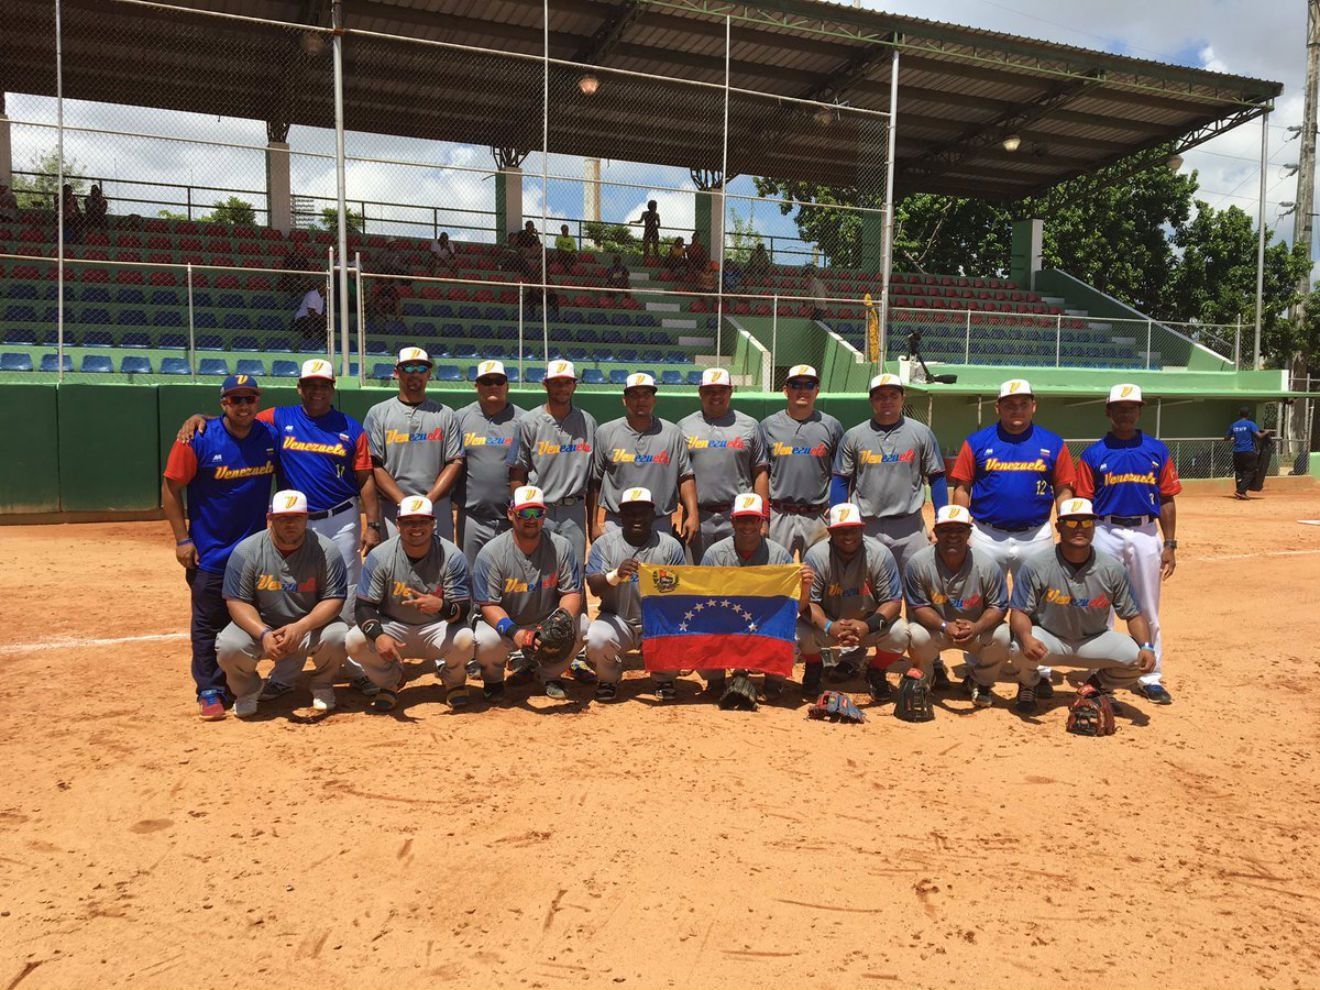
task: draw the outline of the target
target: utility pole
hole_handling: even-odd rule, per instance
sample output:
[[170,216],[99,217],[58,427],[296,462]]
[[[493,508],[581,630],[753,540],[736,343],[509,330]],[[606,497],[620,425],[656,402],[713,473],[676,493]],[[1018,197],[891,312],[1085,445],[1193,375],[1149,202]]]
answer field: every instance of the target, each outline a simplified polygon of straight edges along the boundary
[[[1307,0],[1307,70],[1304,99],[1304,115],[1301,127],[1294,230],[1294,245],[1302,245],[1308,262],[1312,251],[1316,172],[1317,118],[1317,85],[1320,81],[1320,0]],[[1294,309],[1294,320],[1305,318],[1306,301],[1311,289],[1311,267],[1309,263],[1296,286],[1300,301]],[[1307,433],[1309,424],[1312,435],[1306,438],[1308,448],[1315,448],[1317,424],[1307,422],[1308,416],[1294,416],[1288,432],[1300,439]],[[1292,388],[1308,389],[1309,385],[1309,369],[1299,355],[1294,355],[1290,367]]]

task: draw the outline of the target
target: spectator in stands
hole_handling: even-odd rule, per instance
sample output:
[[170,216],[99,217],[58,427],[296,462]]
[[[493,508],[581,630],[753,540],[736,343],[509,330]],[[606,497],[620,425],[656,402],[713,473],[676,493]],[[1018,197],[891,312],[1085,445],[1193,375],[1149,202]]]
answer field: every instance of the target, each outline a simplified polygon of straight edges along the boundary
[[64,233],[65,241],[71,243],[80,243],[84,229],[84,218],[72,185],[64,184],[62,190],[62,199],[64,219]]
[[630,270],[622,264],[620,255],[615,253],[612,257],[612,264],[605,272],[605,283],[606,287],[617,290],[627,290],[631,287]]
[[656,261],[660,260],[659,236],[661,221],[657,208],[657,200],[648,200],[647,208],[633,224],[639,224],[643,225],[642,250],[643,262],[653,257]]
[[19,209],[16,196],[8,185],[0,183],[0,222],[17,222],[19,214]]
[[735,292],[741,284],[744,276],[743,268],[736,260],[726,257],[724,262],[723,279],[723,288],[726,293]]
[[560,301],[558,293],[553,285],[548,285],[544,292],[540,286],[527,286],[524,290],[523,296],[524,304],[524,319],[540,319],[542,301],[544,297],[547,319],[551,321],[558,321],[560,316]]
[[687,249],[686,256],[690,280],[699,282],[708,265],[709,255],[705,246],[701,241],[699,232],[694,231]]
[[517,233],[515,244],[522,257],[534,271],[538,268],[541,259],[542,245],[540,237],[533,221],[528,220],[521,231]]
[[681,236],[675,238],[663,263],[664,274],[684,274],[687,267],[685,241]]
[[376,268],[380,273],[391,277],[376,280],[375,292],[373,301],[376,313],[383,318],[399,318],[403,291],[412,285],[409,279],[398,277],[410,274],[407,261],[396,240],[390,239],[376,260]]
[[457,264],[456,251],[447,232],[441,232],[438,237],[431,242],[429,249],[432,260],[432,273],[437,276],[457,274]]
[[85,226],[89,229],[93,228],[108,229],[107,217],[108,209],[108,203],[103,195],[99,185],[94,184],[85,198],[84,203]]
[[718,263],[710,262],[701,270],[695,274],[695,285],[699,292],[715,293],[718,276]]
[[748,260],[746,268],[746,275],[748,282],[754,285],[763,285],[770,275],[771,269],[771,260],[766,250],[764,243],[758,242]]
[[568,224],[561,224],[560,233],[556,238],[555,243],[558,262],[563,266],[566,272],[571,274],[577,259],[577,241],[571,234]]
[[499,259],[499,269],[517,274],[521,280],[533,280],[534,272],[530,265],[519,249],[518,242],[521,232],[510,232],[507,237]]
[[325,303],[319,287],[313,287],[305,293],[296,312],[292,328],[302,339],[309,340],[324,336],[326,331],[325,320]]
[[815,267],[808,265],[805,271],[807,278],[807,294],[811,300],[811,320],[822,321],[826,319],[826,288]]

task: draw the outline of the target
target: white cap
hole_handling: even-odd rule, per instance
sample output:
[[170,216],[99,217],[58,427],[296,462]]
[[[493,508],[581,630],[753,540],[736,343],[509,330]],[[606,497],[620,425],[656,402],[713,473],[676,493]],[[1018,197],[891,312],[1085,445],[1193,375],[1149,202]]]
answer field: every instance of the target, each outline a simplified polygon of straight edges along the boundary
[[1090,517],[1095,516],[1091,500],[1083,498],[1070,498],[1062,501],[1058,504],[1057,511],[1058,518],[1075,517]]
[[544,377],[547,380],[555,378],[570,378],[576,380],[577,376],[573,362],[566,360],[554,360],[549,363]]
[[904,384],[898,375],[891,373],[883,373],[876,376],[871,379],[868,391],[873,391],[878,388],[885,387],[893,387],[899,389],[900,391],[904,390]]
[[731,514],[731,518],[737,518],[741,516],[754,516],[762,518],[766,516],[763,500],[758,494],[744,493],[735,497]]
[[732,383],[730,375],[726,369],[720,368],[708,368],[703,371],[701,381],[701,386],[723,386],[732,387]]
[[625,383],[624,390],[626,391],[633,388],[648,388],[658,391],[655,380],[651,375],[644,373],[635,373],[628,376]]
[[935,517],[935,527],[946,524],[956,524],[968,526],[972,525],[973,519],[968,509],[960,505],[948,504],[938,510]]
[[1011,379],[1001,384],[998,397],[1003,398],[1007,396],[1020,395],[1034,396],[1030,383],[1024,379]]
[[334,382],[335,378],[332,362],[324,358],[312,358],[302,363],[300,371],[299,379],[322,379]]
[[1141,388],[1134,384],[1119,384],[1112,387],[1106,403],[1129,402],[1144,404]]
[[527,507],[536,507],[545,508],[543,491],[538,486],[521,486],[515,490],[513,497],[513,507],[515,511]]
[[405,497],[399,504],[397,514],[398,518],[413,516],[434,516],[432,501],[424,496],[414,495]]
[[507,378],[507,374],[504,366],[500,360],[487,360],[479,363],[477,367],[477,379],[489,376],[499,376]]
[[402,348],[399,352],[396,364],[401,364],[420,361],[433,364],[427,352],[419,347],[411,346]]
[[297,490],[290,489],[276,492],[272,499],[269,513],[273,515],[296,514],[308,514],[307,500],[305,494]]
[[854,503],[838,503],[829,509],[827,526],[831,529],[843,527],[864,525],[860,510]]
[[811,378],[819,383],[820,377],[815,368],[806,364],[799,364],[791,367],[786,376],[786,381],[796,378]]
[[620,504],[639,503],[655,504],[651,491],[644,487],[634,487],[624,490],[620,498]]

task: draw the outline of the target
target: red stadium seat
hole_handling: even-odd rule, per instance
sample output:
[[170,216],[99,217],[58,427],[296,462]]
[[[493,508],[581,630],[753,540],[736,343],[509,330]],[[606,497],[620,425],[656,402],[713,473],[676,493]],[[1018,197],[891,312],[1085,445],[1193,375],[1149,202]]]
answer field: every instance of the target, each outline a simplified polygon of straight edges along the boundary
[[218,289],[239,289],[241,286],[237,275],[230,273],[223,273],[215,276],[214,286]]
[[139,251],[128,249],[116,249],[115,254],[115,260],[123,262],[127,262],[140,263],[143,259],[142,255]]
[[168,233],[170,229],[168,222],[165,219],[153,218],[145,221],[143,226],[145,231],[149,233],[158,234]]
[[279,241],[283,240],[283,236],[280,231],[274,228],[262,228],[259,232],[261,239],[268,241]]
[[174,272],[170,270],[155,270],[150,273],[148,283],[153,286],[175,286],[179,283]]
[[94,268],[86,268],[82,274],[81,281],[85,283],[104,284],[111,282],[108,269]]
[[134,269],[127,269],[121,268],[116,270],[114,279],[114,283],[118,285],[143,285],[145,281],[141,271]]
[[261,275],[251,275],[247,278],[246,287],[249,291],[271,291],[273,287],[268,277]]

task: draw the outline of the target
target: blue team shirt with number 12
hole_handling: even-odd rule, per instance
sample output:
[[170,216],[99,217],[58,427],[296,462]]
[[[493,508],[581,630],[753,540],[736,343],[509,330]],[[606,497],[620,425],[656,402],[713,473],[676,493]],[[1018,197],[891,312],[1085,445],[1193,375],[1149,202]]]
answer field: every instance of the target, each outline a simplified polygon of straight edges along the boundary
[[950,473],[951,479],[971,486],[971,515],[979,522],[996,528],[1017,529],[1040,526],[1049,521],[1055,502],[1055,485],[1075,485],[1073,459],[1060,436],[1033,423],[1019,435],[1010,434],[997,422],[970,435],[965,442]]
[[310,512],[325,511],[359,494],[354,471],[372,469],[368,440],[360,422],[336,409],[314,419],[300,405],[267,408],[258,413],[257,420],[273,425],[279,446],[278,471],[280,488],[298,490],[306,495]]

